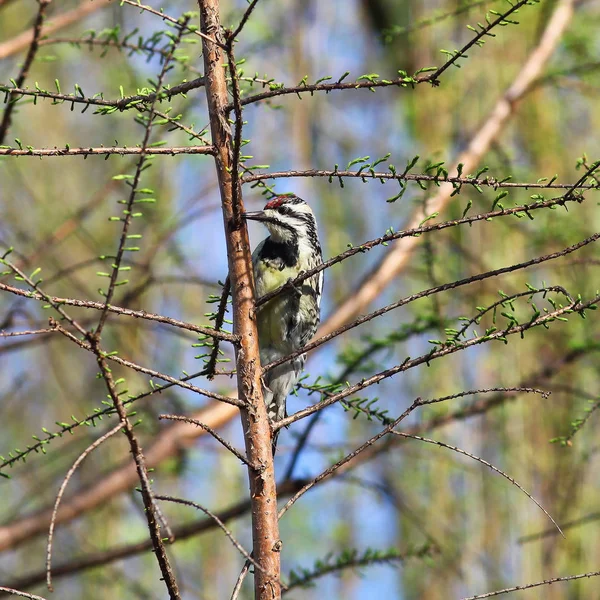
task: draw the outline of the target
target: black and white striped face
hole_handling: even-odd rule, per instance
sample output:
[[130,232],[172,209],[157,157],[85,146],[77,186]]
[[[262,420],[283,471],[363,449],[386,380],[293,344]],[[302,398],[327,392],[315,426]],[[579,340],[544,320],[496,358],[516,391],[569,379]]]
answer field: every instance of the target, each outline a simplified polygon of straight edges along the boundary
[[312,210],[304,200],[294,195],[276,196],[267,203],[262,211],[246,212],[245,218],[262,222],[268,229],[274,243],[307,246],[320,254],[320,247],[317,232],[316,221]]

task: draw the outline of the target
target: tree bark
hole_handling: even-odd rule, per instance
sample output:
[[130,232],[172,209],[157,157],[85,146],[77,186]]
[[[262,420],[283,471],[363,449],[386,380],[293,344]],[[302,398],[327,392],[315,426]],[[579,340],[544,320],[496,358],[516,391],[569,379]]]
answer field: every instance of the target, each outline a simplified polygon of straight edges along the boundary
[[216,149],[215,162],[219,182],[232,292],[234,332],[240,336],[240,343],[236,350],[238,396],[247,406],[240,411],[245,438],[247,457],[250,463],[249,474],[252,508],[253,558],[263,568],[254,570],[255,599],[264,600],[280,599],[280,542],[278,529],[276,488],[271,445],[271,430],[263,398],[257,329],[254,314],[254,287],[250,248],[246,224],[240,217],[244,209],[239,183],[234,187],[232,183],[232,171],[237,168],[233,160],[233,138],[226,108],[229,102],[225,68],[226,56],[222,49],[226,44],[220,22],[219,0],[199,0],[201,32],[218,43],[203,38],[203,47],[205,83],[213,143]]

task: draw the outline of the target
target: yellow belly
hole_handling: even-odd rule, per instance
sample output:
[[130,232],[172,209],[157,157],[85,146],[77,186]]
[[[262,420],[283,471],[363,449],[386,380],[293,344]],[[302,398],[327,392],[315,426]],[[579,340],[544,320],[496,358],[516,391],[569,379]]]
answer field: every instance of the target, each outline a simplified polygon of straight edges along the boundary
[[[274,298],[259,309],[258,320],[258,327],[259,341],[262,347],[271,346],[278,347],[284,350],[289,344],[285,337],[287,332],[285,327],[286,313],[290,308],[290,292],[286,292]],[[286,268],[280,271],[279,269],[267,267],[260,274],[256,282],[256,294],[257,298],[278,288],[289,280],[295,278],[300,270],[296,268]]]

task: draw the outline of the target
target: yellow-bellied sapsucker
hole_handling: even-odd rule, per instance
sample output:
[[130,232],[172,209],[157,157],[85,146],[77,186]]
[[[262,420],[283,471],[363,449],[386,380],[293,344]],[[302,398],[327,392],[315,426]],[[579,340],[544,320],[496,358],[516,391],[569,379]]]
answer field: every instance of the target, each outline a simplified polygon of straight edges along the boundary
[[[271,234],[257,246],[252,256],[256,298],[260,297],[322,263],[322,254],[317,232],[316,220],[310,207],[300,198],[294,195],[276,196],[267,203],[262,211],[246,212],[244,217],[263,223]],[[261,364],[264,366],[273,361],[287,356],[307,344],[316,332],[320,317],[320,304],[323,281],[323,270],[292,289],[287,289],[260,307],[257,314],[257,323]],[[286,416],[286,399],[298,380],[304,365],[306,354],[266,371],[263,377],[265,401],[268,415],[273,424]],[[276,445],[277,433],[273,439],[273,453]]]

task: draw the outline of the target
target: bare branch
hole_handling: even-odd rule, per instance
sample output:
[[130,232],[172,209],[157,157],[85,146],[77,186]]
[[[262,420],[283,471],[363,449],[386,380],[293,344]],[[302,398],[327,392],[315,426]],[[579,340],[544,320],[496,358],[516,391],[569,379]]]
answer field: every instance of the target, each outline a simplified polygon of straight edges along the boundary
[[[149,551],[153,549],[151,540],[146,538],[136,543],[114,547],[108,550],[92,554],[76,559],[53,568],[54,579],[71,575],[93,568],[104,565]],[[218,526],[212,518],[207,518],[173,527],[173,535],[178,542],[214,529]],[[251,507],[250,499],[241,501],[227,509],[221,511],[215,515],[224,523],[248,513]],[[38,571],[12,581],[10,586],[15,588],[32,586],[45,581],[45,571]],[[295,479],[282,483],[278,492],[281,497],[286,497],[298,490],[307,481],[300,479]],[[197,432],[199,428],[194,428]]]
[[251,15],[257,4],[259,0],[251,0],[239,24],[235,30],[231,33],[230,38],[233,42],[241,32]]
[[42,597],[37,595],[24,592],[8,587],[0,586],[0,591],[13,595],[31,599],[32,600],[47,600]]
[[51,568],[53,536],[59,506],[69,481],[78,467],[88,455],[105,441],[111,437],[123,428],[122,423],[118,425],[97,439],[81,453],[67,473],[59,489],[53,509],[48,535],[46,559],[46,580],[49,591],[54,591],[52,583],[52,572]]
[[555,526],[564,538],[565,537],[560,527],[554,519],[532,495],[528,492],[513,478],[487,461],[475,455],[455,446],[448,444],[439,441],[393,430],[391,433],[400,437],[408,438],[439,446],[440,447],[449,449],[460,454],[462,454],[486,466],[506,479],[521,491],[539,507]]
[[226,535],[239,552],[253,565],[260,570],[262,570],[262,568],[236,539],[230,531],[216,514],[197,503],[192,501],[165,495],[156,495],[155,499],[181,504],[193,507],[201,511],[214,521],[215,523]]
[[558,577],[537,582],[508,588],[480,595],[472,596],[463,598],[462,600],[478,600],[522,590],[530,589],[546,585],[550,585],[559,582],[563,582],[572,581],[580,579],[600,576],[600,571],[596,571],[570,576]]
[[[38,0],[39,8],[33,28],[33,34],[27,55],[19,73],[15,81],[15,87],[21,87],[27,77],[32,64],[37,53],[42,30],[42,26],[44,22],[46,10],[52,0]],[[14,109],[17,98],[12,95],[5,109],[0,125],[0,144],[2,146],[11,123],[11,115]]]
[[343,466],[351,461],[366,449],[374,444],[381,438],[388,434],[405,418],[418,406],[419,398],[396,419],[377,434],[330,467],[326,469],[320,474],[305,485],[290,499],[278,513],[279,520],[303,494],[322,481],[332,475]]
[[224,439],[213,429],[209,426],[193,418],[180,415],[174,415],[162,414],[157,417],[161,420],[168,420],[181,421],[193,424],[204,430],[211,435],[228,450],[242,462],[251,468],[256,468],[256,466],[251,465],[248,460],[243,454]]
[[31,335],[42,335],[54,332],[54,330],[50,328],[44,328],[46,329],[31,330],[11,332],[0,331],[0,337],[3,338],[22,336]]

